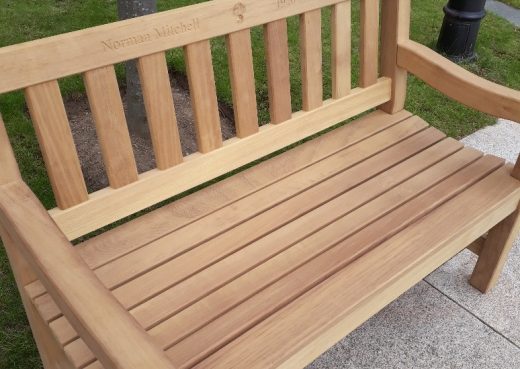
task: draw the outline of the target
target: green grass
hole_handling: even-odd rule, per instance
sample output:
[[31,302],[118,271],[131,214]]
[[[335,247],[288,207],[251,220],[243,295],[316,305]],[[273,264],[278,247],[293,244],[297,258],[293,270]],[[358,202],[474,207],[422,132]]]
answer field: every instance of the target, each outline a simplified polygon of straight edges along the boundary
[[[109,22],[116,20],[116,0],[86,0],[82,1],[64,0],[0,0],[0,47]],[[41,366],[3,248],[0,246],[0,369],[35,369]],[[507,22],[489,13],[483,21],[477,49],[479,59],[475,62],[463,66],[483,77],[519,90],[520,88],[520,30],[514,28]],[[0,96],[0,107],[24,178],[47,208],[54,207],[54,200],[31,123],[27,117],[26,108],[22,93],[13,93]],[[466,108],[436,92],[415,78],[410,76],[406,108],[453,137],[459,138],[494,122],[493,118]],[[445,0],[414,0],[413,5],[412,38],[430,47],[434,47],[442,20],[442,10]],[[257,27],[252,32],[259,113],[262,122],[268,122],[267,89],[263,42],[261,28]],[[294,109],[298,111],[301,107],[301,96],[297,17],[289,18],[291,81]],[[220,100],[231,103],[231,95],[224,41],[221,37],[212,41],[217,90]],[[329,10],[324,10],[323,34],[324,42],[324,81],[326,97],[330,97],[330,53]],[[359,33],[358,1],[353,1],[353,83],[357,84],[359,65],[357,54]],[[65,96],[83,91],[83,86],[79,77],[70,77],[59,82]],[[185,68],[181,50],[174,50],[168,53],[168,59],[171,67],[182,72]],[[159,0],[159,10],[200,2],[191,0]],[[520,0],[506,0],[510,3],[520,5]],[[118,75],[122,76],[123,68],[118,67]]]
[[520,9],[520,0],[500,0],[500,1],[509,5],[515,8]]

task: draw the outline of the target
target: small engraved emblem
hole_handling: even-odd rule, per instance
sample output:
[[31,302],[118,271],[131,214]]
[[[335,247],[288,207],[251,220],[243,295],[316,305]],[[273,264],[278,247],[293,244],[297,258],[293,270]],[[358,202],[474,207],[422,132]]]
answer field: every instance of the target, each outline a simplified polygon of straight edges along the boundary
[[294,5],[296,2],[296,0],[277,0],[278,8],[279,9],[285,8],[289,6]]
[[237,23],[239,23],[243,22],[244,18],[244,13],[246,12],[246,8],[244,4],[239,2],[239,3],[236,4],[233,9],[233,13],[237,18]]

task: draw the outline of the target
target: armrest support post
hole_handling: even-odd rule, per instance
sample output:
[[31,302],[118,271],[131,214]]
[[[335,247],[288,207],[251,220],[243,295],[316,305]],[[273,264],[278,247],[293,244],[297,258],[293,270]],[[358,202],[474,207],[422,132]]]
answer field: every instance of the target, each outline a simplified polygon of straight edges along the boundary
[[381,15],[382,19],[381,28],[381,72],[383,76],[391,78],[392,82],[392,96],[391,100],[381,106],[380,109],[390,114],[395,113],[403,109],[405,104],[407,87],[407,71],[397,65],[397,55],[399,42],[409,39],[410,21],[410,0],[383,0],[381,7]]
[[0,185],[0,226],[16,246],[37,275],[64,314],[106,369],[140,369],[144,368],[173,369],[173,366],[161,348],[157,347],[145,331],[115,299],[83,261],[30,190],[22,181]]

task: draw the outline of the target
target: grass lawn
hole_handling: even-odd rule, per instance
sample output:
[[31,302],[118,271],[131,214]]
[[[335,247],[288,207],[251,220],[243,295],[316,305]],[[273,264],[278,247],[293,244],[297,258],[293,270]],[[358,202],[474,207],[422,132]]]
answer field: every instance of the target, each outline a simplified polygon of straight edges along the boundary
[[[0,47],[8,45],[109,22],[116,20],[116,0],[87,0],[83,1],[63,0],[0,0]],[[4,250],[0,246],[0,369],[36,369],[41,367],[38,356],[8,264]],[[479,59],[475,62],[463,66],[485,78],[520,90],[520,30],[512,27],[509,23],[489,14],[483,21],[477,49]],[[27,116],[23,96],[20,92],[0,96],[0,107],[25,180],[48,208],[54,207],[54,200],[31,124]],[[414,78],[410,76],[407,108],[453,137],[459,138],[494,122],[494,118],[470,110],[448,99]],[[432,48],[435,43],[443,17],[442,9],[446,0],[414,0],[413,5],[412,38]],[[261,121],[268,122],[267,90],[262,31],[257,26],[252,33],[258,101]],[[291,79],[294,109],[299,110],[301,106],[298,36],[298,19],[294,17],[289,20],[290,55],[292,75]],[[231,102],[224,41],[219,38],[212,42],[218,94],[221,100]],[[330,11],[323,10],[325,97],[330,97],[330,38],[329,25]],[[353,83],[357,84],[359,64],[357,56],[359,29],[359,1],[353,1]],[[64,96],[83,91],[83,86],[79,77],[71,77],[60,82]],[[184,70],[181,50],[173,50],[168,53],[169,65],[180,71]],[[159,10],[200,2],[192,0],[159,0]],[[505,0],[515,5],[520,7],[520,0]],[[123,68],[118,67],[118,75],[122,76]]]
[[520,0],[500,0],[500,1],[509,5],[518,9],[520,9]]

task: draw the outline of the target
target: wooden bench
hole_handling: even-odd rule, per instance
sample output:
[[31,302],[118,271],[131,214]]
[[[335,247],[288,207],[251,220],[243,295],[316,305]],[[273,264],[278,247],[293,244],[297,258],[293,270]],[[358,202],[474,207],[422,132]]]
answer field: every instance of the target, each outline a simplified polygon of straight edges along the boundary
[[[467,148],[403,109],[408,71],[455,100],[486,113],[520,122],[520,93],[481,79],[409,39],[410,0],[382,0],[381,29],[378,0],[361,0],[360,86],[351,89],[350,0],[218,0],[0,49],[0,93],[23,89],[58,206],[47,212],[22,180],[2,122],[0,126],[0,230],[45,368],[132,369],[155,368],[291,368],[304,366],[451,257],[470,245],[480,255],[470,283],[483,292],[494,286],[519,226],[520,164],[512,168],[499,159]],[[94,193],[87,192],[57,80],[82,73],[95,123],[110,187]],[[113,64],[137,58],[157,166],[155,170],[138,175]],[[199,152],[183,158],[164,52],[183,46],[194,113]],[[224,35],[226,39],[238,137],[222,142],[209,39]],[[73,247],[70,241],[150,207],[371,109],[375,110],[354,121]],[[269,88],[270,125],[258,125],[250,33],[250,28],[263,25]],[[303,111],[292,113],[286,17],[299,16]],[[321,8],[331,8],[332,61],[332,99],[323,101]]]

